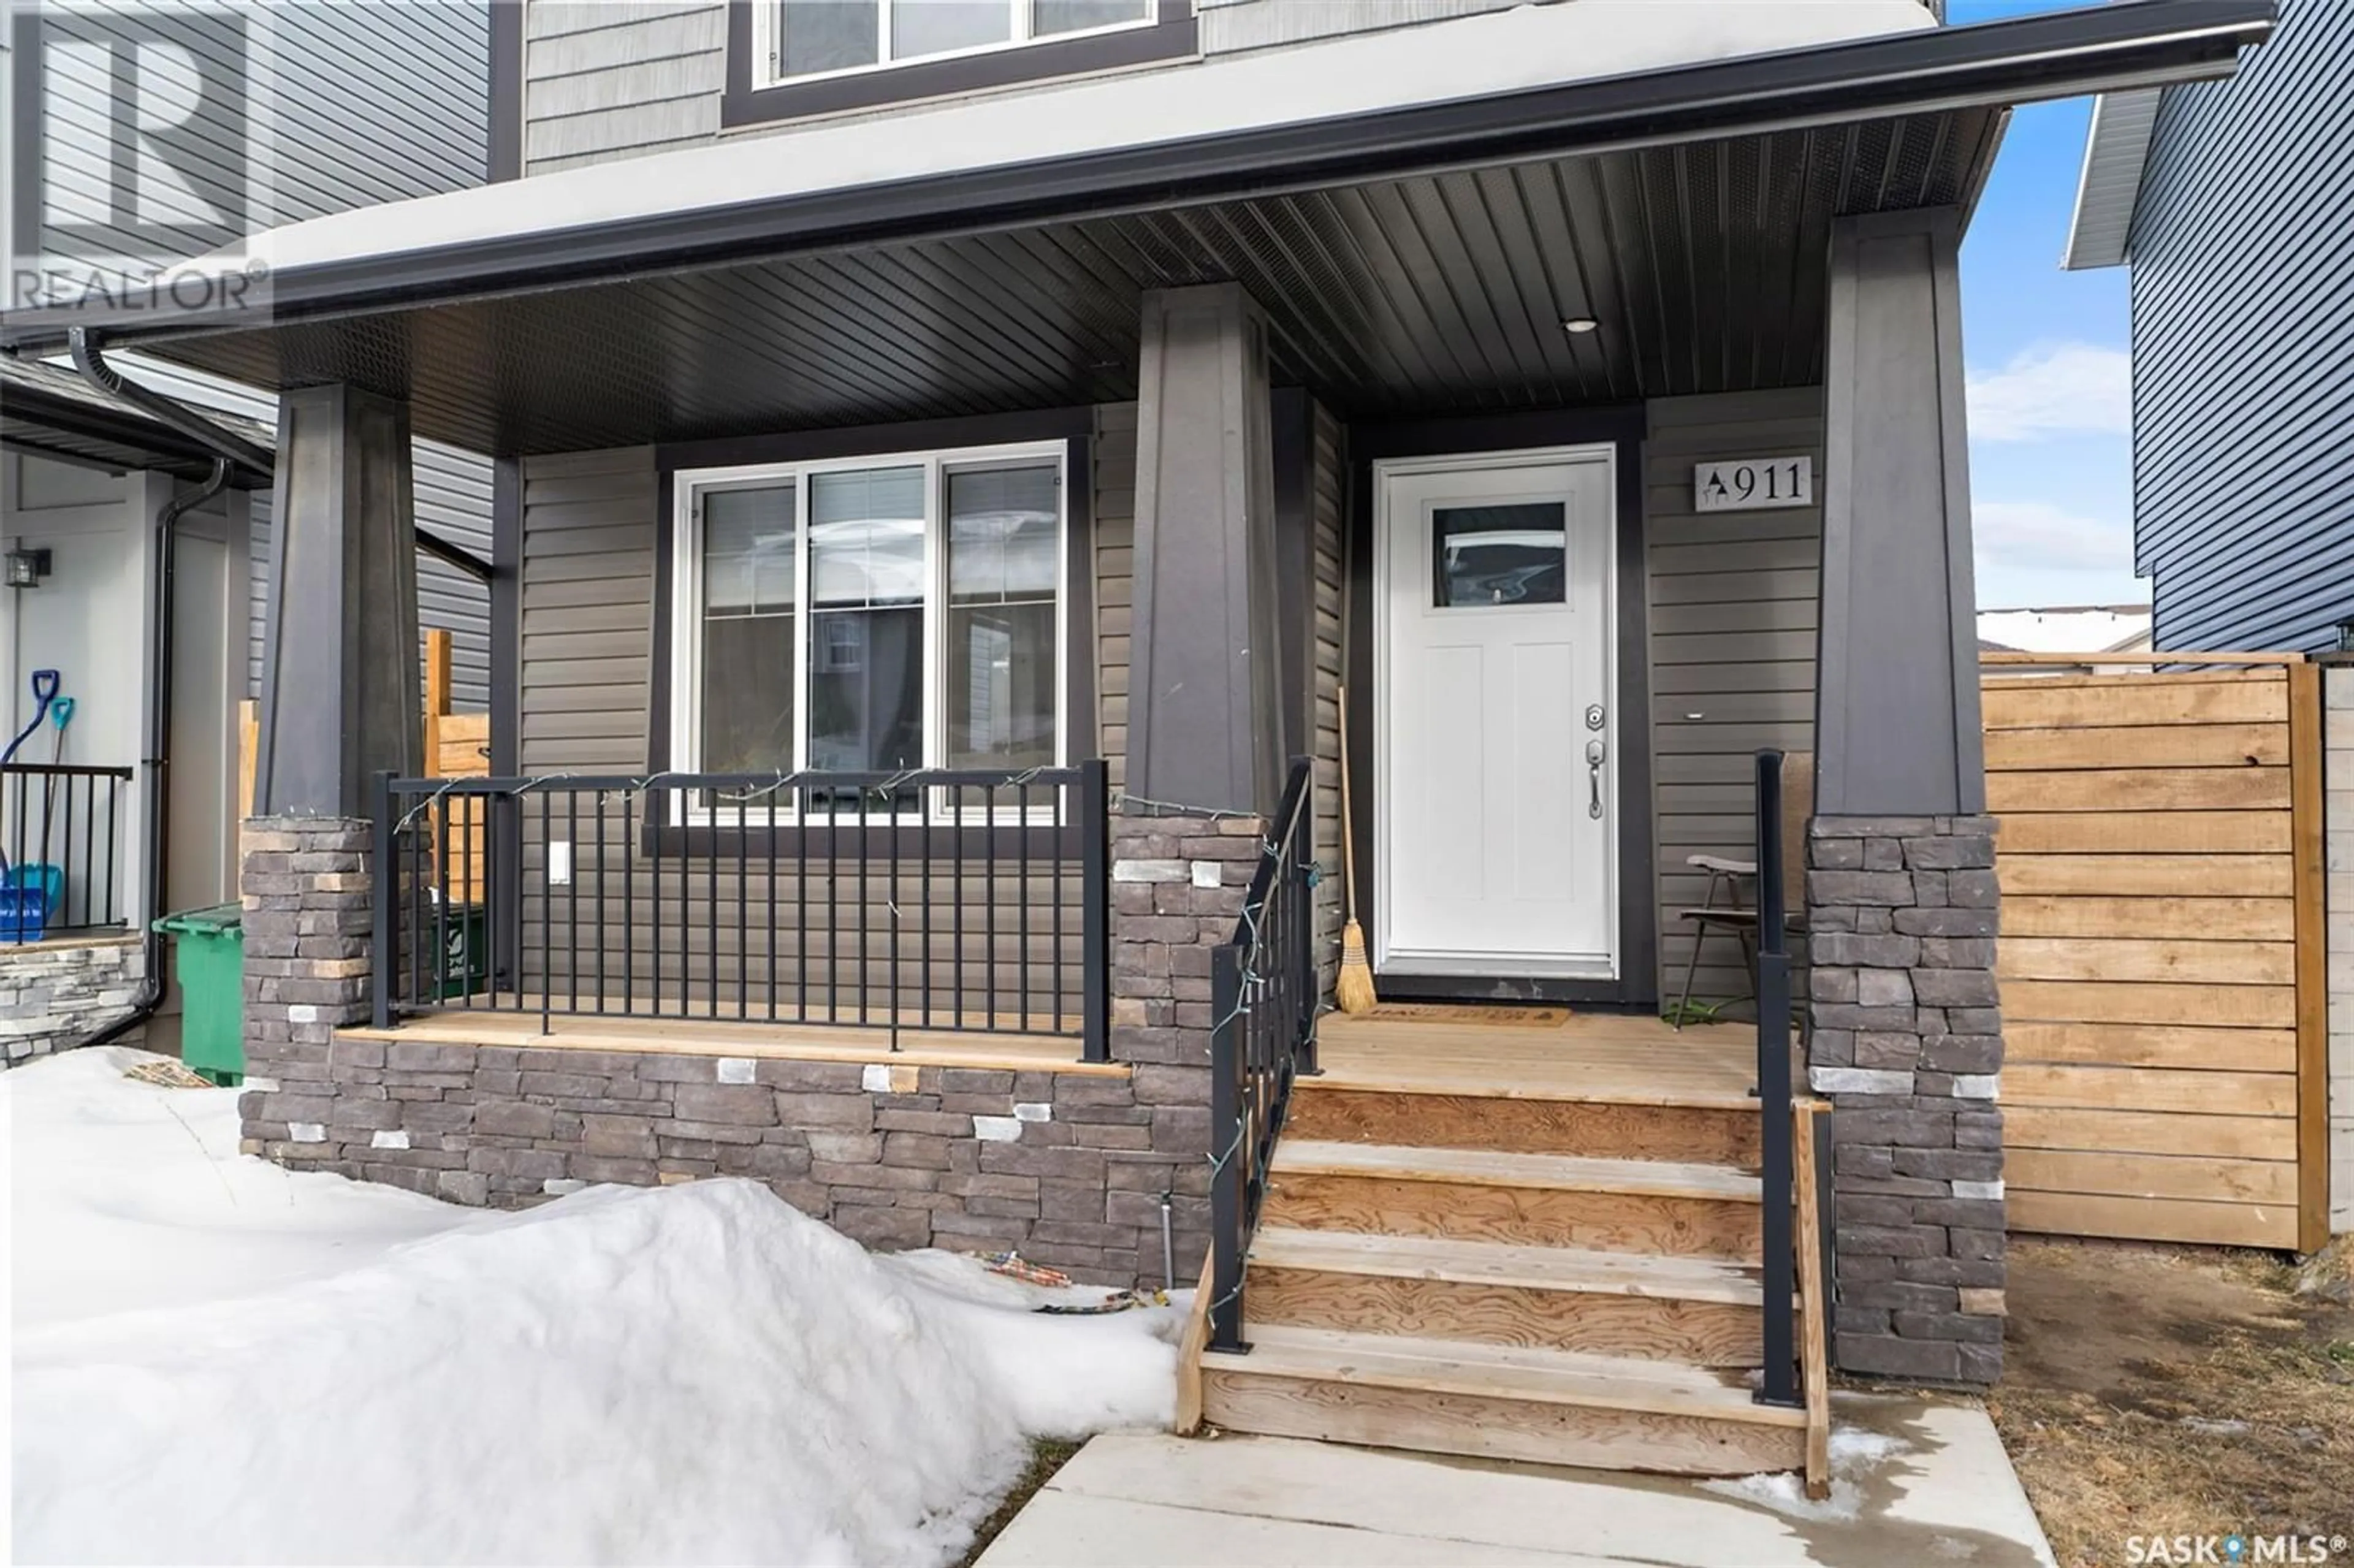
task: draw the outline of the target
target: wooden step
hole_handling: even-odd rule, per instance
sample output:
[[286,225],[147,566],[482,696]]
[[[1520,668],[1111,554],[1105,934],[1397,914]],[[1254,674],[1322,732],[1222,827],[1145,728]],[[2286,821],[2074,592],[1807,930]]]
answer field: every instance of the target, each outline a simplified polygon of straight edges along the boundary
[[1340,1143],[1287,1137],[1279,1143],[1270,1173],[1262,1224],[1296,1229],[1431,1237],[1754,1263],[1761,1261],[1759,1180],[1746,1172],[1707,1164]]
[[1498,1459],[1702,1475],[1731,1475],[1793,1468],[1804,1460],[1806,1413],[1755,1404],[1740,1373],[1586,1353],[1269,1326],[1253,1330],[1246,1354],[1207,1352],[1202,1359],[1204,1412],[1207,1421],[1227,1430],[1355,1443]]
[[1762,1355],[1762,1288],[1755,1270],[1713,1259],[1633,1255],[1434,1237],[1406,1237],[1272,1227],[1259,1230],[1247,1260],[1245,1299],[1248,1330],[1280,1325],[1647,1357],[1714,1367],[1755,1367]]
[[1335,1069],[1320,1077],[1298,1079],[1288,1113],[1286,1136],[1330,1141],[1474,1149],[1616,1159],[1692,1160],[1751,1169],[1760,1164],[1759,1117],[1755,1103],[1740,1095],[1699,1092],[1625,1098],[1582,1091],[1575,1097],[1469,1087],[1450,1093],[1446,1078],[1393,1082]]

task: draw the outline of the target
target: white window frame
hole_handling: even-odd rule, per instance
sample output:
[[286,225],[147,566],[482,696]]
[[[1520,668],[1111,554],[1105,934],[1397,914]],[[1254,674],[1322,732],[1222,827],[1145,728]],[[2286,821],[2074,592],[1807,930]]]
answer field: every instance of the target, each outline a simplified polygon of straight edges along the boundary
[[[679,773],[703,772],[703,524],[696,500],[703,492],[761,487],[790,480],[795,488],[794,772],[808,769],[810,646],[814,620],[808,598],[811,480],[825,473],[914,467],[924,468],[923,768],[946,768],[947,619],[949,609],[946,482],[951,472],[1052,464],[1055,473],[1055,749],[1053,768],[1067,768],[1070,752],[1070,654],[1069,445],[1063,439],[986,446],[873,453],[827,459],[678,471],[673,487],[670,768]],[[1058,806],[1053,800],[1029,807],[951,808],[931,789],[915,810],[812,813],[810,822],[893,822],[908,825],[1054,824]],[[672,825],[732,827],[739,820],[732,809],[695,804],[692,789],[667,790]],[[797,798],[776,815],[778,825],[803,825]],[[767,814],[756,802],[744,821],[766,827]]]
[[875,73],[919,64],[1003,52],[1036,45],[1148,28],[1159,24],[1159,0],[1149,0],[1142,16],[1135,20],[1041,35],[1034,33],[1034,0],[1003,0],[1013,13],[1012,37],[1006,40],[895,59],[888,58],[892,31],[892,14],[896,0],[877,0],[877,59],[875,63],[793,75],[784,74],[781,56],[783,7],[790,0],[761,0],[752,7],[753,89],[759,90]]

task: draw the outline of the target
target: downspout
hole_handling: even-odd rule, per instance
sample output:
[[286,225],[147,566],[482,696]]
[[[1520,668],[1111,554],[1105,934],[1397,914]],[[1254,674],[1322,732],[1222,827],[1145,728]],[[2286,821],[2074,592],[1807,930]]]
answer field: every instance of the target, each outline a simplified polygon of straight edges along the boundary
[[[143,769],[148,786],[144,800],[147,854],[143,939],[143,974],[129,1012],[83,1041],[84,1045],[107,1044],[153,1018],[164,995],[164,938],[156,926],[166,894],[169,815],[167,806],[174,666],[172,650],[175,629],[175,576],[177,525],[183,515],[216,497],[226,486],[232,471],[228,456],[216,457],[207,479],[196,491],[164,503],[155,518],[157,564],[151,613],[153,634],[149,676],[154,697]],[[81,345],[77,342],[76,360],[81,361]]]

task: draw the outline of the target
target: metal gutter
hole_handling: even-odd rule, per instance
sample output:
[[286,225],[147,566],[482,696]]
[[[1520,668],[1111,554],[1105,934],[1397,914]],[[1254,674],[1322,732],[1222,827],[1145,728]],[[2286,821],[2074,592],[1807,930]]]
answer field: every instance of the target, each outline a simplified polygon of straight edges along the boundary
[[2267,38],[2276,22],[2276,0],[2133,0],[2124,3],[1955,28],[1943,28],[1199,139],[717,207],[708,207],[291,268],[270,275],[266,305],[168,314],[101,304],[50,306],[0,323],[0,343],[54,344],[73,325],[103,326],[121,341],[266,328],[282,323],[535,291],[654,272],[1266,196],[1636,146],[2041,99],[2230,74],[2240,49]]
[[[265,482],[274,477],[274,452],[214,423],[199,413],[159,393],[127,380],[105,362],[100,341],[83,326],[70,328],[69,337],[73,363],[86,380],[101,392],[133,405],[163,424],[209,449],[222,460],[242,467]],[[465,572],[488,585],[494,578],[492,565],[461,547],[427,531],[412,527],[417,548]]]

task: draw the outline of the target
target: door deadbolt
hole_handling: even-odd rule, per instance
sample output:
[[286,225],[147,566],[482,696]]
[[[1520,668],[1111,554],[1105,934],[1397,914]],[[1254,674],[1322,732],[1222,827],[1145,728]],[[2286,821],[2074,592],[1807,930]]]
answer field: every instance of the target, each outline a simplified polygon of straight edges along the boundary
[[1591,731],[1600,731],[1607,721],[1605,707],[1599,704],[1588,705],[1585,711],[1585,725]]

